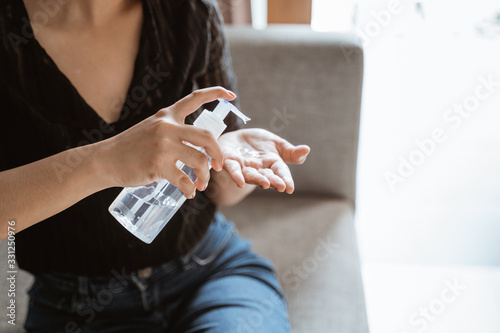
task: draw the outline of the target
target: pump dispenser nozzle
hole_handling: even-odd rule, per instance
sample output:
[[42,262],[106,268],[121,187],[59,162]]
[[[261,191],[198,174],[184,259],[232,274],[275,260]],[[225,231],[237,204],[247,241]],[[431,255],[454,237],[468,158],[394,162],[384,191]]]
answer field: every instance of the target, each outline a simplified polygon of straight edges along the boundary
[[232,104],[226,100],[220,98],[218,99],[219,103],[215,109],[212,112],[216,115],[221,119],[224,120],[227,115],[231,112],[235,113],[238,117],[242,119],[245,125],[247,121],[251,120],[250,118],[245,115],[240,111]]
[[226,100],[222,99],[218,99],[219,103],[215,109],[211,112],[205,109],[194,122],[194,125],[201,128],[210,130],[216,139],[220,136],[227,126],[225,125],[223,121],[230,112],[232,112],[244,121],[244,124],[251,119],[245,115],[240,111],[232,104]]

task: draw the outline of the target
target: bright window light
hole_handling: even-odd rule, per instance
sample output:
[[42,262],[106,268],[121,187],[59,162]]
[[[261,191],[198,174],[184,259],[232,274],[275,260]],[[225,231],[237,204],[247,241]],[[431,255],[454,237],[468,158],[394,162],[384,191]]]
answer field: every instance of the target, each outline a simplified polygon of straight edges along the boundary
[[251,2],[252,20],[252,24],[254,29],[265,29],[267,26],[267,0],[252,0]]
[[355,6],[354,0],[312,0],[312,29],[319,31],[348,31],[352,29]]

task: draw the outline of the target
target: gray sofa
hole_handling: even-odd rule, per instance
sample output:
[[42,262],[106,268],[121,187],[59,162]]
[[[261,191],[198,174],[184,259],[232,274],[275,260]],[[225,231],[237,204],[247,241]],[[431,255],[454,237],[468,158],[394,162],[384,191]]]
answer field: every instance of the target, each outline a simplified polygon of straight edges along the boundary
[[308,27],[294,26],[276,26],[263,31],[256,31],[241,26],[228,29],[234,68],[238,78],[241,109],[253,119],[247,126],[266,128],[296,144],[307,144],[312,148],[305,165],[292,167],[296,188],[292,196],[268,191],[256,191],[238,206],[222,209],[226,216],[235,221],[241,234],[253,240],[253,246],[260,253],[273,261],[288,298],[291,319],[294,333],[339,333],[368,332],[367,322],[354,223],[356,164],[363,69],[363,52],[353,35],[313,32]]
[[[266,128],[296,144],[308,144],[312,150],[305,165],[292,167],[296,185],[295,194],[289,195],[258,190],[238,206],[222,209],[227,217],[235,221],[241,234],[252,239],[255,250],[273,261],[287,294],[293,328],[295,333],[368,332],[360,265],[354,225],[356,163],[363,68],[363,52],[352,35],[314,32],[303,26],[277,26],[263,31],[256,31],[246,27],[230,27],[227,32],[231,47],[234,68],[239,80],[239,92],[242,108],[252,119],[248,126]],[[28,288],[31,278],[28,274],[21,272],[17,274],[17,327],[8,326],[3,312],[0,327],[1,332],[21,332],[27,298],[20,293]],[[6,311],[7,287],[5,281],[6,243],[2,242],[0,246],[1,257],[0,307]]]

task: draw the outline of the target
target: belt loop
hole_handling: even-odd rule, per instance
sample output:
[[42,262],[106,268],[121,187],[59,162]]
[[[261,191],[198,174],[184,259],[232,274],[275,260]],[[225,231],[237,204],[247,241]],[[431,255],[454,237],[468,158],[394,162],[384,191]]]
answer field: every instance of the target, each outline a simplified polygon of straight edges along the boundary
[[83,297],[87,297],[89,296],[89,292],[88,287],[89,289],[89,282],[87,277],[82,276],[78,276],[78,290],[79,294]]
[[134,273],[132,273],[131,276],[132,281],[135,283],[140,292],[143,306],[146,311],[150,311],[150,308],[146,291],[148,286],[145,282]]

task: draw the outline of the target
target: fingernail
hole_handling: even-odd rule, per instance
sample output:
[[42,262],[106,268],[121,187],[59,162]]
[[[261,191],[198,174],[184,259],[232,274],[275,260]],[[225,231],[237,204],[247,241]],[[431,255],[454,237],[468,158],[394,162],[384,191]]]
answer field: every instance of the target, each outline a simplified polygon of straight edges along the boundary
[[234,98],[236,98],[236,94],[233,92],[229,90],[226,91]]
[[206,190],[207,186],[207,184],[205,184],[202,189],[202,191]]

